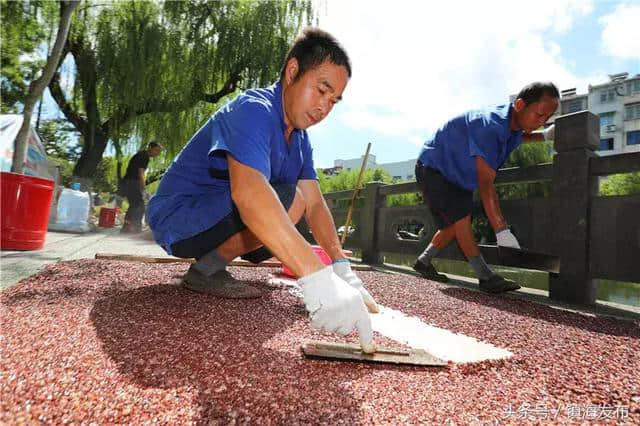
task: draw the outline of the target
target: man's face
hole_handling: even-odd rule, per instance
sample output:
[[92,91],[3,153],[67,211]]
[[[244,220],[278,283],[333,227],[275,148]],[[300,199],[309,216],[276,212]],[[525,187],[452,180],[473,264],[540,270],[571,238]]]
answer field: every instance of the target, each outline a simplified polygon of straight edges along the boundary
[[558,105],[558,99],[548,95],[543,95],[539,101],[531,103],[525,106],[523,99],[518,99],[514,102],[515,120],[518,128],[522,129],[526,133],[530,133],[543,125],[555,111]]
[[299,78],[295,80],[298,70],[298,63],[295,58],[288,61],[283,82],[283,98],[286,126],[298,129],[305,129],[323,120],[329,113],[335,104],[341,100],[343,92],[349,79],[347,69],[343,66],[337,65],[327,60],[315,68],[308,70]]
[[152,157],[158,156],[161,153],[162,149],[161,147],[157,146],[153,147],[149,150],[149,156]]

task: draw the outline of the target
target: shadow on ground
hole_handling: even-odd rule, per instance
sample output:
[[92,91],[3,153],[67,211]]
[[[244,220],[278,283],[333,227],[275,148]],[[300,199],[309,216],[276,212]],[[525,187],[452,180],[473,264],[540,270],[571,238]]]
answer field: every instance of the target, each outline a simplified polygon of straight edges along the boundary
[[286,332],[295,320],[304,318],[304,309],[301,305],[289,306],[279,303],[267,292],[261,300],[224,300],[192,293],[176,285],[159,284],[116,293],[95,302],[90,317],[105,352],[116,363],[120,373],[130,378],[140,386],[165,389],[187,387],[195,387],[200,420],[205,423],[230,422],[243,418],[294,419],[301,422],[313,422],[334,417],[348,424],[358,422],[360,406],[341,385],[344,381],[355,380],[362,374],[355,369],[345,369],[343,375],[338,364],[310,362],[300,358],[298,339]]

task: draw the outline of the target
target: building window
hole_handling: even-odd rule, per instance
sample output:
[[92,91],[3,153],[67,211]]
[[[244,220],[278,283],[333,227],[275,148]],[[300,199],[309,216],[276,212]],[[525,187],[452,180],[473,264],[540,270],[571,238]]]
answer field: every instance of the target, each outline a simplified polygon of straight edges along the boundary
[[566,102],[566,113],[571,113],[575,112],[580,111],[583,109],[582,103],[582,99],[575,99]]
[[636,80],[632,82],[629,82],[628,85],[628,94],[630,95],[634,95],[640,93],[640,80]]
[[638,119],[640,118],[640,102],[636,103],[630,104],[625,105],[625,120],[629,120]]
[[609,150],[613,150],[614,148],[614,139],[612,138],[608,138],[604,139],[601,139],[600,142],[600,150],[602,151]]
[[600,118],[600,127],[603,128],[608,125],[613,125],[614,123],[614,116],[615,112],[605,112],[607,113],[603,113],[599,114]]
[[603,103],[609,103],[614,101],[616,94],[615,90],[616,89],[613,88],[609,89],[605,89],[601,90],[600,95],[600,102]]
[[627,132],[627,145],[639,145],[640,143],[640,130],[636,131]]

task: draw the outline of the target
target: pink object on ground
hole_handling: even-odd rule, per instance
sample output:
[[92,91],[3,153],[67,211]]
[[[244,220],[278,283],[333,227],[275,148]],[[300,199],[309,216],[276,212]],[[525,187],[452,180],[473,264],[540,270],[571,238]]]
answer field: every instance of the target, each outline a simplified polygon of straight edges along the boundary
[[[321,260],[325,265],[331,265],[332,263],[331,259],[322,247],[313,244],[312,248],[314,252]],[[285,265],[283,263],[282,272],[283,274],[294,278],[297,278],[295,274]]]

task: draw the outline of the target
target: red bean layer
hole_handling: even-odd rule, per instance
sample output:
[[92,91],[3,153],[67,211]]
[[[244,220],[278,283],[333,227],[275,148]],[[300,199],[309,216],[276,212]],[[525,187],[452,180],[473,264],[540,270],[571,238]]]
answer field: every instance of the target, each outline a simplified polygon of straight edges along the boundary
[[[302,303],[286,290],[265,284],[272,268],[230,268],[231,274],[264,291],[262,299],[228,300],[196,294],[171,283],[173,276],[185,273],[186,266],[178,264],[144,264],[89,260],[58,263],[0,293],[0,425],[25,422],[68,423],[123,423],[198,424],[237,423],[276,424],[490,424],[556,423],[640,424],[640,323],[573,313],[521,300],[489,295],[408,276],[371,272],[358,273],[379,303],[418,317],[428,323],[509,349],[515,356],[506,360],[432,368],[304,359],[299,349],[306,340],[357,341],[356,336],[324,335],[311,330]],[[377,334],[377,342],[389,346],[401,346]]]

